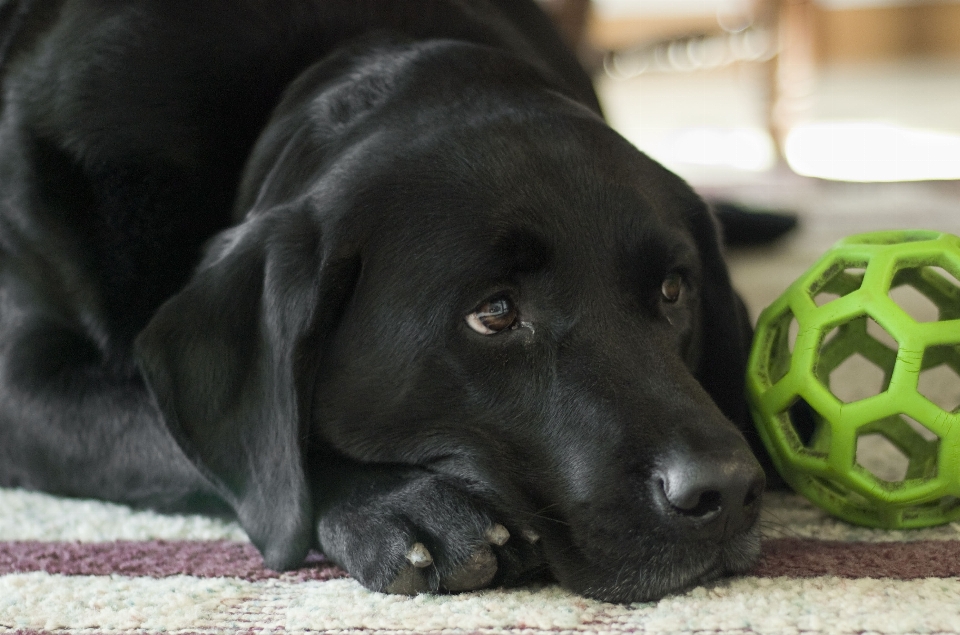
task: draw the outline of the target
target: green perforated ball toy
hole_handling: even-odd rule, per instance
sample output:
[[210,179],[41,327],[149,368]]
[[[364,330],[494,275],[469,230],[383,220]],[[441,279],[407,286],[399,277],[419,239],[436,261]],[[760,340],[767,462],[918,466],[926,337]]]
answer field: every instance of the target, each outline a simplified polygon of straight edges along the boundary
[[960,237],[931,231],[889,231],[858,235],[840,241],[760,315],[747,372],[748,396],[758,430],[780,474],[797,491],[836,517],[857,524],[882,528],[909,528],[940,524],[960,518]]

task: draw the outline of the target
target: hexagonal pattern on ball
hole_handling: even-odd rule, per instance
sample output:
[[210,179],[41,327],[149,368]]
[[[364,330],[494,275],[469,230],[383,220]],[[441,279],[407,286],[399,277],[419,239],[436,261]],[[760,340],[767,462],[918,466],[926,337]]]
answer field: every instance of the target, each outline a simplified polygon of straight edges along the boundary
[[865,233],[839,241],[759,317],[747,374],[748,396],[758,430],[779,472],[791,486],[825,510],[849,522],[875,527],[906,528],[939,524],[960,518],[960,238],[949,234],[920,230]]

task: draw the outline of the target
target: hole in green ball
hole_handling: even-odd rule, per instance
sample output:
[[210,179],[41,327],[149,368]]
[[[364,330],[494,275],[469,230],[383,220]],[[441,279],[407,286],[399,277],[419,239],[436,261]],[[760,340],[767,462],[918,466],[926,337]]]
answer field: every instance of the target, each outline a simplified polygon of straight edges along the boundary
[[861,354],[854,353],[835,368],[829,375],[829,387],[831,391],[837,398],[845,403],[850,403],[878,395],[886,390],[889,385],[889,380],[885,371]]
[[816,281],[812,285],[809,290],[810,297],[818,307],[850,294],[860,289],[866,270],[866,262],[859,262],[855,263],[839,263],[831,267]]
[[857,438],[856,455],[856,463],[879,480],[892,483],[905,481],[910,463],[910,459],[901,450],[882,434],[878,433],[861,435]]
[[890,290],[889,295],[894,302],[917,322],[934,322],[939,320],[939,307],[928,297],[910,284],[902,284]]
[[866,321],[866,331],[872,338],[895,352],[899,349],[899,345],[895,338],[890,334],[872,318],[868,317]]
[[917,389],[920,394],[944,410],[951,413],[960,411],[960,346],[934,346],[927,349],[924,353]]
[[878,479],[887,483],[900,483],[906,480],[928,480],[936,477],[938,472],[939,436],[931,430],[907,415],[901,413],[880,419],[863,426],[858,430],[856,456],[856,463]]

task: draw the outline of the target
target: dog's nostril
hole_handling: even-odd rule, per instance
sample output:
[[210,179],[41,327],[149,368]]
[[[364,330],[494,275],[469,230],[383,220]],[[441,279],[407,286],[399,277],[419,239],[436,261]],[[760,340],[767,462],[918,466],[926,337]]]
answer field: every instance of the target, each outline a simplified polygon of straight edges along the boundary
[[685,514],[696,517],[705,517],[721,510],[721,506],[722,496],[720,492],[711,490],[702,493],[693,507],[688,509],[678,508]]
[[683,487],[684,483],[679,483],[680,487],[672,487],[667,482],[661,481],[666,499],[675,512],[691,518],[700,519],[714,515],[721,510],[723,496],[720,491],[704,488],[690,487]]
[[681,523],[678,527],[685,527],[699,531],[712,531],[727,535],[749,527],[756,520],[765,483],[762,471],[753,457],[745,451],[730,455],[702,454],[682,454],[671,457],[660,466],[654,481],[660,490],[659,497],[662,511]]
[[752,483],[748,489],[744,499],[744,508],[749,508],[759,501],[762,495],[765,485],[764,481],[761,478]]

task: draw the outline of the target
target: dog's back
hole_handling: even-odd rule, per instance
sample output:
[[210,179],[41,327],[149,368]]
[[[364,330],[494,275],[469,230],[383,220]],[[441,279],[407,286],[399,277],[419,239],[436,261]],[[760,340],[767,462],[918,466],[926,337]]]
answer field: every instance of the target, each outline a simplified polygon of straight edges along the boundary
[[83,250],[94,253],[93,269],[110,332],[126,346],[162,302],[185,283],[206,239],[237,220],[231,213],[238,179],[251,148],[287,85],[305,68],[355,38],[380,30],[413,39],[447,37],[500,47],[522,57],[591,108],[599,109],[589,82],[532,2],[478,0],[469,3],[388,1],[318,0],[266,4],[219,0],[200,3],[181,0],[108,1],[102,0],[9,0],[1,7],[7,63],[19,66],[7,83],[7,122],[30,136],[39,190],[58,199],[42,207],[62,207],[59,223],[73,224],[70,233],[87,235]]

